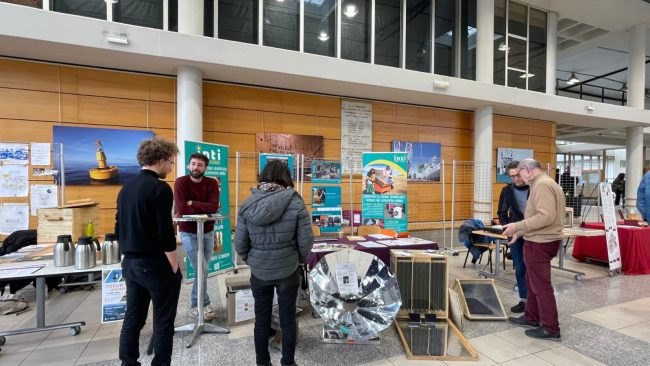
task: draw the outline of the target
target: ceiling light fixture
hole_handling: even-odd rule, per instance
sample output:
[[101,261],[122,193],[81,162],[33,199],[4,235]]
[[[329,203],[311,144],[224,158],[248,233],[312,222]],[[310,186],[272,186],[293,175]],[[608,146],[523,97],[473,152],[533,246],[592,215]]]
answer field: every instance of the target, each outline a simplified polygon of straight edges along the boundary
[[122,45],[128,45],[129,41],[127,35],[123,33],[117,34],[119,33],[109,33],[111,34],[106,34],[105,37],[106,41],[110,43]]
[[118,3],[118,0],[103,0],[108,4],[114,4]]
[[535,74],[531,73],[522,73],[519,77],[524,79],[527,78],[531,78],[535,76]]
[[498,47],[498,50],[504,52],[509,50],[509,47],[503,42],[501,42]]
[[572,85],[580,82],[579,78],[576,76],[574,72],[572,72],[569,79],[567,81],[568,84]]
[[347,4],[343,13],[349,18],[352,18],[358,14],[358,9],[356,5],[351,3],[349,4]]
[[321,41],[325,42],[325,41],[329,40],[329,36],[327,32],[322,30],[317,38]]

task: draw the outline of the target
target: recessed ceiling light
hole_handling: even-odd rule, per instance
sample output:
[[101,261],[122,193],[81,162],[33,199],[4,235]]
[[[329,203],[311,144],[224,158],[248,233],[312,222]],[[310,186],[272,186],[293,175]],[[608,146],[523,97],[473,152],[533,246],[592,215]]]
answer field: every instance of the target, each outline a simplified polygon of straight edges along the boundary
[[523,73],[518,77],[523,78],[531,78],[535,76],[535,74],[531,73]]
[[569,79],[568,79],[567,83],[571,85],[575,84],[580,82],[579,78],[576,76],[574,72],[572,72]]
[[322,30],[317,38],[321,41],[325,42],[325,41],[329,40],[329,36],[327,32],[323,31]]
[[358,9],[356,5],[351,3],[345,6],[345,10],[343,12],[348,18],[352,18],[358,14]]
[[498,47],[498,50],[504,52],[509,50],[509,47],[503,42],[501,42]]

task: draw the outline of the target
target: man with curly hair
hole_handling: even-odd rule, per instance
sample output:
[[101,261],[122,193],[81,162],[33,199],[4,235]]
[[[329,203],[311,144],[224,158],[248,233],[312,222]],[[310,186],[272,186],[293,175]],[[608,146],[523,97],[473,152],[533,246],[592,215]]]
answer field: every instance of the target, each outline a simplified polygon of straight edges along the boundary
[[173,346],[174,322],[176,314],[182,277],[176,252],[176,243],[171,212],[172,212],[173,195],[170,186],[162,180],[172,171],[178,149],[175,144],[160,138],[156,137],[142,141],[136,155],[142,170],[138,176],[123,186],[118,195],[115,230],[124,256],[122,267],[127,289],[127,308],[120,336],[119,357],[123,365],[139,365],[139,335],[148,315],[149,303],[153,303],[153,335],[155,356],[151,365],[170,365]]

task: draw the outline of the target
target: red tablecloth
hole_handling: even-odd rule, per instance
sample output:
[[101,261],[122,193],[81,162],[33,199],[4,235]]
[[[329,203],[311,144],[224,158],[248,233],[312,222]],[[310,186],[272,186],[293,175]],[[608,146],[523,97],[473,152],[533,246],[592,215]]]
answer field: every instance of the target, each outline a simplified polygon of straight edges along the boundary
[[[621,255],[623,273],[629,275],[650,274],[650,228],[646,227],[642,228],[623,226],[619,226],[618,231]],[[604,234],[603,236],[587,237],[576,237],[573,249],[573,257],[583,262],[587,256],[588,257],[608,262],[608,254]],[[593,229],[604,229],[604,223],[583,223],[582,227]]]
[[[420,250],[436,250],[439,248],[437,243],[408,245],[388,246],[377,248],[369,248],[359,245],[354,241],[349,240],[345,237],[334,241],[330,241],[326,243],[334,243],[345,244],[356,250],[367,252],[376,256],[387,266],[390,266],[390,250],[393,249]],[[308,268],[313,268],[323,256],[332,252],[322,252],[311,252],[307,259]],[[374,241],[378,240],[366,236],[366,241]]]

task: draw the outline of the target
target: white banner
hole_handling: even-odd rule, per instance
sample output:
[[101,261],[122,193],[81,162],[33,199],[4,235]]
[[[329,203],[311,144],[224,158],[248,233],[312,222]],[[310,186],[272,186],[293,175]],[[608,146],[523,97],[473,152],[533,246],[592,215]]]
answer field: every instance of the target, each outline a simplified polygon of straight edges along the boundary
[[600,182],[599,187],[603,210],[603,217],[605,228],[605,233],[609,264],[610,271],[620,270],[622,266],[620,251],[619,240],[617,229],[617,222],[614,201],[615,194],[611,188],[611,184],[606,182]]
[[341,110],[341,146],[342,168],[343,172],[350,173],[350,161],[349,157],[352,157],[352,172],[359,174],[362,172],[362,152],[372,151],[372,104],[366,103],[347,101],[342,101]]

